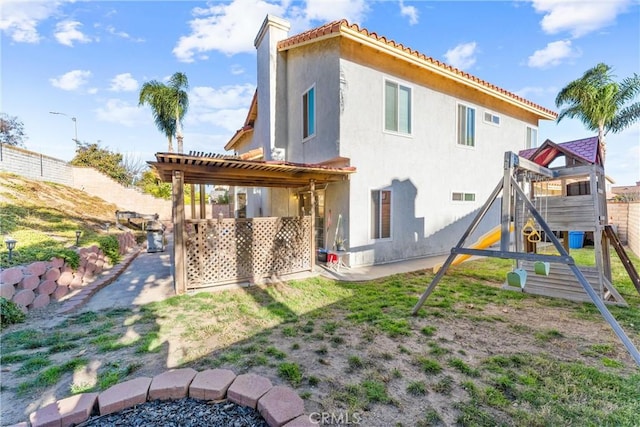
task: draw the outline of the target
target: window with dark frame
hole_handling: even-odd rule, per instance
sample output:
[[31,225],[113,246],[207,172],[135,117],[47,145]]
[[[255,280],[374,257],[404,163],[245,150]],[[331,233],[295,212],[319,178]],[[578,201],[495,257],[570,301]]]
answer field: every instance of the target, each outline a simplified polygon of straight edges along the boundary
[[315,87],[313,87],[303,94],[302,104],[303,110],[303,139],[307,139],[315,134]]
[[372,215],[371,234],[373,239],[382,239],[391,237],[391,190],[374,190],[371,192],[372,204]]
[[462,104],[458,104],[458,126],[457,143],[460,145],[474,147],[475,145],[475,109]]

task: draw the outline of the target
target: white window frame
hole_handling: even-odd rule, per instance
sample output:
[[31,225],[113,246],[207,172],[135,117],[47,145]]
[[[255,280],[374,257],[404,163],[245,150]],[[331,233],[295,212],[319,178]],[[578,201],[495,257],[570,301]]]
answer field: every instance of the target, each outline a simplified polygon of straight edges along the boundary
[[[485,110],[483,116],[483,121],[488,124],[499,127],[501,123],[501,116],[488,110]],[[489,115],[489,120],[487,120],[487,115]]]
[[[529,126],[527,125],[525,129],[525,148],[528,149],[534,148],[538,147],[538,128],[533,126]],[[535,133],[535,140],[531,144],[530,137],[530,133]]]
[[[313,138],[317,132],[317,116],[316,101],[315,84],[311,85],[302,95],[302,140],[303,142]],[[312,102],[311,107],[313,115],[311,119],[304,114],[310,110],[307,106],[308,101],[307,101],[309,93],[312,93]],[[305,136],[305,127],[309,126],[312,127],[312,132]]]
[[[394,215],[393,210],[393,193],[392,189],[370,189],[369,193],[371,202],[370,210],[371,214],[370,221],[370,239],[376,241],[387,241],[392,239],[393,235],[393,219]],[[373,192],[379,192],[378,200],[379,206],[382,206],[380,197],[383,192],[388,194],[390,199],[389,202],[389,235],[382,238],[382,209],[379,209],[379,213],[378,218],[374,218],[375,208],[373,205]],[[376,237],[374,230],[374,220],[376,221],[381,237]]]
[[[471,203],[475,202],[477,198],[475,192],[451,191],[451,202],[456,203],[467,203],[471,202]],[[455,195],[459,195],[460,199],[454,199]]]
[[[382,105],[382,124],[384,132],[394,134],[405,136],[411,136],[413,131],[413,122],[412,118],[413,114],[413,87],[403,82],[388,78],[383,78]],[[396,102],[395,109],[397,129],[387,129],[387,83],[396,85]],[[408,124],[407,122],[408,132],[400,130],[400,107],[399,96],[401,87],[408,90],[409,97],[408,108]]]
[[[456,103],[456,120],[455,124],[456,134],[456,146],[469,149],[474,149],[477,144],[477,108],[474,107],[468,104],[460,103]],[[467,125],[466,121],[468,120],[468,111],[471,110],[474,112],[473,117],[473,144],[460,143],[461,138],[460,131],[460,107],[465,107],[465,137],[467,136],[468,132],[466,125]]]

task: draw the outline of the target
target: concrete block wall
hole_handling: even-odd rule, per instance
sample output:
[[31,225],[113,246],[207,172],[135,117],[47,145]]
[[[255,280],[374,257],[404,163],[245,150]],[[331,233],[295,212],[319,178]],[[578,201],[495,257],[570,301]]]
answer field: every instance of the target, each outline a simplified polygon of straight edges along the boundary
[[640,256],[640,201],[626,202],[618,202],[610,201],[606,204],[609,217],[609,223],[616,226],[618,235],[622,243],[628,246],[635,255]]
[[73,186],[73,179],[72,166],[65,161],[20,148],[11,146],[4,144],[0,144],[0,171],[17,174],[29,179],[45,181],[57,183],[69,186]]
[[122,210],[129,210],[144,214],[158,214],[161,221],[170,221],[172,212],[171,201],[161,199],[145,194],[134,188],[127,188],[93,168],[73,166],[62,160],[43,155],[39,153],[11,146],[0,144],[0,171],[17,174],[29,179],[58,183],[79,189],[116,205]]
[[86,167],[74,167],[72,168],[73,182],[72,186],[116,205],[122,210],[137,212],[143,214],[158,214],[160,220],[164,221],[171,220],[171,211],[172,213],[171,201],[157,198],[141,192],[137,189],[125,187],[109,177],[92,168]]

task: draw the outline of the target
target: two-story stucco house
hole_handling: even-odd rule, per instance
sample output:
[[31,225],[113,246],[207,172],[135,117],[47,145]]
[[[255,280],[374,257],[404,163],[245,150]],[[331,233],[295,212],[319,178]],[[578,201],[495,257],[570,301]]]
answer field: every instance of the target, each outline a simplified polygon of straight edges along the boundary
[[[354,166],[357,171],[347,180],[316,189],[317,246],[332,249],[337,234],[345,239],[351,267],[446,253],[457,241],[470,220],[469,215],[483,204],[502,174],[504,153],[537,146],[538,121],[556,119],[555,113],[483,80],[343,20],[330,23],[294,36],[288,36],[289,22],[268,15],[254,40],[257,51],[257,90],[244,126],[232,137],[225,148],[255,158],[337,166]],[[236,201],[245,216],[282,216],[305,213],[310,208],[308,187],[293,190],[271,189],[235,189],[241,200]]]

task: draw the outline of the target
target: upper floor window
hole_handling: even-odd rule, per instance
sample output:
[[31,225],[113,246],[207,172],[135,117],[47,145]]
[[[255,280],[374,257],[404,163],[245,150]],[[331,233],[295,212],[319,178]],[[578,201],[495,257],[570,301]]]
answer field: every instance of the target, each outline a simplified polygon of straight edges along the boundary
[[535,128],[527,126],[526,131],[526,144],[525,148],[530,149],[528,148],[533,148],[537,147],[538,144],[537,137],[538,130]]
[[372,202],[371,206],[372,210],[371,220],[372,219],[371,228],[372,226],[371,233],[373,239],[391,238],[391,190],[373,190],[371,193]]
[[458,108],[458,117],[457,144],[471,147],[475,146],[475,109],[459,103]]
[[314,135],[315,135],[315,87],[311,87],[309,90],[304,93],[302,98],[303,110],[303,139],[306,139]]
[[411,134],[411,88],[389,81],[385,81],[385,98],[384,102],[385,114],[385,130],[407,134]]
[[484,115],[484,121],[495,125],[499,125],[500,123],[500,116],[497,115],[490,112],[485,112]]

